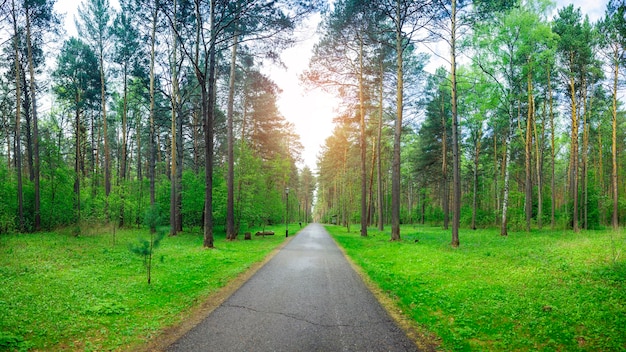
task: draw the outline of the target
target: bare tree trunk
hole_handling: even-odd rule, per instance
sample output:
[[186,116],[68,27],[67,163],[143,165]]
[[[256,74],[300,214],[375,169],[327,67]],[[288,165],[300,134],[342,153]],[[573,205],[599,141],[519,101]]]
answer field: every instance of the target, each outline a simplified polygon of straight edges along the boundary
[[451,246],[458,247],[460,243],[459,238],[461,191],[460,168],[459,143],[458,128],[457,95],[456,66],[456,0],[452,0],[451,27],[451,39],[450,43],[451,49],[451,85],[452,107],[452,141],[453,163],[453,214],[452,237]]
[[[613,230],[617,230],[619,225],[618,212],[618,175],[617,152],[617,105],[618,83],[619,70],[620,60],[616,59],[614,64],[613,81],[613,94],[612,101],[613,99],[612,112],[612,144],[611,148],[612,152],[612,170],[611,179],[613,204],[612,219],[611,221]],[[619,47],[616,45],[614,56],[615,58],[619,58]]]
[[537,124],[535,119],[534,127],[535,141],[536,163],[537,185],[537,199],[538,203],[537,214],[537,226],[540,231],[543,226],[543,171],[544,153],[543,148],[545,140],[546,101],[544,100],[543,104],[542,123],[541,135],[539,136],[537,129]]
[[383,102],[383,89],[384,69],[381,61],[380,68],[380,77],[379,102],[379,106],[378,137],[378,144],[376,149],[377,159],[377,184],[378,220],[378,228],[380,231],[384,231],[383,202],[383,195],[382,172],[382,162],[381,158],[382,140],[383,110],[384,112]]
[[534,104],[532,92],[532,73],[528,72],[527,83],[528,89],[527,93],[528,97],[528,113],[526,123],[525,153],[525,203],[526,231],[530,231],[531,227],[532,213],[532,182],[531,159],[532,137],[532,130],[531,130],[534,112]]
[[231,50],[231,56],[228,99],[227,106],[227,162],[228,166],[227,177],[227,203],[226,226],[226,238],[230,240],[234,240],[237,234],[235,229],[234,208],[234,135],[233,131],[235,83],[236,79],[236,67],[238,40],[238,35],[235,33]]
[[[215,12],[216,0],[210,0],[210,16],[209,21],[210,33],[208,75],[208,82],[202,82],[202,89],[203,111],[205,118],[204,128],[205,130],[205,177],[204,234],[203,246],[207,248],[214,248],[213,227],[213,219],[212,214],[213,208],[212,201],[213,197],[212,193],[213,189],[213,162],[214,158],[213,154],[214,144],[213,138],[214,134],[213,124],[214,120],[216,72],[216,44],[215,21]],[[196,12],[199,19],[200,5],[199,0],[196,0]],[[208,90],[206,87],[206,83],[208,83]]]
[[[172,109],[171,114],[171,144],[170,191],[170,236],[175,236],[178,231],[177,204],[178,206],[178,187],[177,170],[179,161],[177,159],[177,142],[178,138],[177,134],[178,104],[179,95],[178,72],[178,56],[177,58],[178,46],[177,37],[174,30],[172,37],[172,51],[170,59],[170,63],[172,78],[172,88],[171,105]],[[153,20],[153,34],[156,34],[156,11]],[[177,1],[173,1],[174,17],[177,12]],[[175,26],[174,22],[172,25]]]
[[127,114],[128,99],[127,78],[127,70],[126,63],[124,63],[123,72],[123,93],[122,91],[123,97],[122,126],[121,124],[122,132],[121,161],[120,173],[121,171],[121,179],[126,181],[128,177],[127,175],[128,165],[127,167],[128,151],[128,130],[127,123],[128,119]]
[[551,86],[551,82],[550,67],[547,71],[547,80],[549,100],[549,112],[551,135],[551,228],[554,229],[555,227],[556,194],[555,169],[555,128],[554,124],[553,103],[553,99]]
[[367,222],[368,226],[372,224],[373,210],[373,190],[374,176],[374,172],[376,165],[376,153],[375,151],[377,147],[377,142],[374,138],[374,146],[372,152],[372,159],[370,175],[369,182],[368,199]]
[[508,226],[507,219],[509,192],[510,172],[509,167],[511,155],[511,148],[510,144],[511,140],[511,136],[513,132],[513,119],[511,115],[513,107],[511,103],[509,109],[509,127],[507,132],[505,145],[506,151],[504,159],[504,178],[502,206],[501,236],[508,236]]
[[476,223],[477,205],[478,195],[477,197],[478,189],[478,175],[479,161],[481,145],[482,132],[480,130],[476,132],[474,163],[473,170],[473,188],[472,211],[472,229],[476,231]]
[[360,129],[360,134],[359,143],[360,147],[361,167],[361,198],[360,202],[361,212],[361,227],[360,232],[361,236],[366,237],[367,235],[367,183],[366,160],[366,151],[365,120],[365,110],[364,106],[365,102],[364,95],[363,70],[364,70],[363,59],[363,41],[360,37],[359,50],[359,97]]
[[150,43],[151,47],[150,60],[150,115],[149,152],[149,159],[150,205],[152,208],[156,205],[155,184],[156,153],[155,136],[156,132],[155,127],[155,115],[156,111],[155,102],[156,97],[155,86],[155,59],[156,31],[158,16],[159,0],[154,0],[154,7],[152,17],[152,23]]
[[570,161],[570,190],[573,202],[572,219],[572,227],[575,232],[579,232],[578,221],[578,143],[578,124],[577,107],[575,86],[574,77],[570,77],[571,110],[571,138]]
[[[27,46],[29,70],[30,76],[30,85],[33,114],[33,125],[34,153],[34,165],[33,169],[34,177],[34,230],[38,232],[41,228],[40,192],[40,168],[39,145],[38,120],[37,105],[36,90],[34,66],[34,62],[32,50],[31,23],[30,18],[30,14],[27,7],[26,12]],[[28,7],[28,3],[27,1],[25,6]]]
[[391,241],[400,241],[400,184],[401,172],[400,168],[401,164],[401,140],[403,109],[403,54],[404,50],[403,43],[401,21],[401,10],[402,4],[401,0],[396,0],[396,23],[395,23],[397,67],[396,111],[396,120],[394,132],[394,145],[392,167],[392,189],[391,220],[392,224]]
[[14,0],[12,0],[12,14],[14,34],[13,45],[14,43],[15,65],[16,106],[15,129],[15,135],[14,139],[15,143],[15,148],[14,157],[16,162],[17,180],[18,219],[19,231],[25,231],[25,225],[23,207],[23,192],[22,175],[21,142],[20,134],[21,126],[21,77],[19,59],[19,34],[17,22],[17,11]]
[[443,222],[443,226],[446,231],[449,227],[449,193],[448,170],[448,161],[447,156],[448,152],[447,137],[447,125],[445,107],[444,96],[445,95],[441,94],[441,110],[442,134],[443,132],[442,141],[442,194]]

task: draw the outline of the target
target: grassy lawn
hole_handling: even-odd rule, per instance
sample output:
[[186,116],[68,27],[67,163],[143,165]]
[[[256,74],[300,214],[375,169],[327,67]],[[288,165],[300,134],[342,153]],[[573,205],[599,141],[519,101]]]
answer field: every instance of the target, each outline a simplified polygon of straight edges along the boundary
[[139,237],[148,238],[148,230],[131,230],[117,231],[114,244],[111,230],[91,230],[92,234],[74,237],[67,233],[43,233],[0,236],[0,350],[79,350],[92,351],[133,349],[159,333],[163,328],[181,322],[192,308],[255,263],[261,261],[275,248],[284,242],[283,226],[275,227],[276,236],[253,237],[252,241],[244,241],[241,234],[238,241],[226,242],[223,234],[216,234],[215,250],[203,250],[202,235],[199,231],[164,238],[154,253],[151,285],[147,285],[146,272],[142,258],[129,250],[129,244],[138,243]]
[[355,232],[348,234],[342,227],[328,226],[329,231],[348,254],[381,289],[395,300],[401,310],[420,325],[440,338],[444,350],[537,350],[560,351],[570,350],[609,351],[626,351],[626,236],[624,232],[592,231],[579,233],[542,231],[511,233],[508,238],[499,237],[497,230],[460,230],[461,247],[456,249],[449,247],[451,233],[438,228],[402,227],[402,242],[390,242],[389,230],[383,233],[371,229],[369,238],[362,238]]

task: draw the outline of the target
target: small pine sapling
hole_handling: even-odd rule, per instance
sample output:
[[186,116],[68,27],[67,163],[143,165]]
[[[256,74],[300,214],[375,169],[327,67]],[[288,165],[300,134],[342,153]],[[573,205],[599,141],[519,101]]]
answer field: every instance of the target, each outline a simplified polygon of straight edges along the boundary
[[152,259],[154,251],[159,245],[161,241],[165,236],[165,231],[162,230],[156,231],[157,226],[160,221],[160,216],[157,207],[151,207],[146,212],[145,219],[145,223],[150,229],[150,239],[139,238],[138,243],[132,244],[129,247],[130,251],[138,255],[143,256],[147,274],[147,279],[149,285],[151,282],[151,271]]

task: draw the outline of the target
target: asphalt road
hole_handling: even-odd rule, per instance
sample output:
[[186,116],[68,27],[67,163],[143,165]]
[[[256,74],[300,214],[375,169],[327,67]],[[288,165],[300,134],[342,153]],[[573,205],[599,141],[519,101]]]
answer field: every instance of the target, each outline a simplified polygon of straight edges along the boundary
[[270,261],[237,291],[198,325],[167,349],[167,351],[417,351],[417,347],[395,323],[379,303],[347,261],[323,227],[318,224],[311,224],[302,231]]

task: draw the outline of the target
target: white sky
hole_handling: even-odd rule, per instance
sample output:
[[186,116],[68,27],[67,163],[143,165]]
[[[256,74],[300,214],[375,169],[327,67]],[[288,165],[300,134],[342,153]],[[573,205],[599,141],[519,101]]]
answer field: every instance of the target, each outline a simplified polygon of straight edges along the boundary
[[[310,20],[305,28],[301,29],[296,35],[300,41],[295,46],[283,52],[281,56],[287,68],[273,67],[266,67],[262,70],[270,76],[283,91],[278,101],[279,108],[285,118],[293,123],[304,147],[303,156],[304,164],[315,170],[318,153],[326,138],[331,135],[334,126],[332,122],[338,102],[333,96],[319,90],[308,91],[300,84],[299,75],[307,68],[313,46],[318,39],[314,32],[320,17],[318,16]],[[557,9],[570,4],[581,8],[583,15],[588,14],[592,22],[596,21],[603,16],[608,0],[557,0]],[[76,35],[74,20],[79,2],[71,0],[58,0],[55,6],[56,11],[65,15],[65,25],[68,35]],[[433,56],[433,63],[428,66],[427,70],[435,68],[445,63],[438,63]],[[115,0],[111,0],[112,4],[118,2]],[[436,50],[446,50],[445,47]]]

